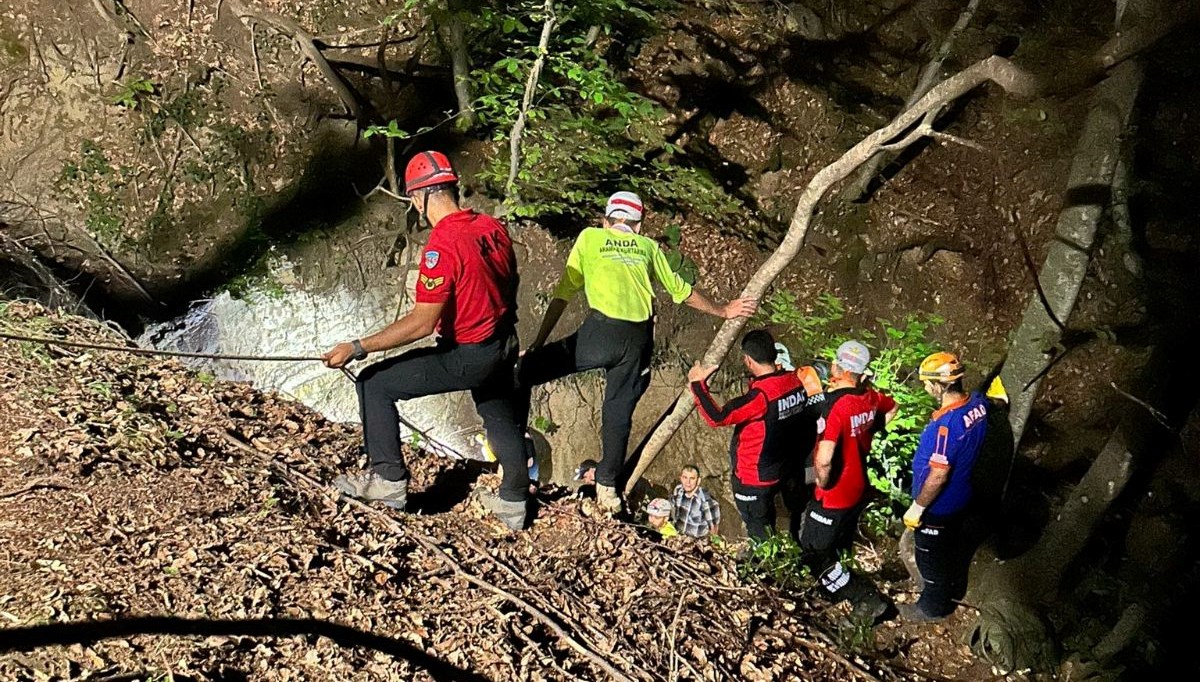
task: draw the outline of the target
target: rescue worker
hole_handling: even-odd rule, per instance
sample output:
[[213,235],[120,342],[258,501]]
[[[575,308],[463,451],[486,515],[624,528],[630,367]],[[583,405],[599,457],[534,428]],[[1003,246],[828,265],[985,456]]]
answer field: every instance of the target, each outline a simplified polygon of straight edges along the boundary
[[859,385],[870,361],[870,352],[861,342],[850,340],[839,346],[832,366],[813,464],[815,484],[814,497],[807,506],[802,521],[799,544],[806,553],[806,561],[818,579],[824,593],[834,601],[850,600],[857,615],[877,622],[889,610],[889,605],[870,582],[852,574],[839,558],[839,553],[851,550],[858,519],[864,505],[867,488],[866,462],[873,436],[895,417],[898,407],[893,399],[872,388]]
[[[528,400],[531,387],[589,369],[604,368],[606,385],[602,417],[602,454],[596,473],[597,503],[602,512],[615,513],[621,510],[621,499],[617,491],[617,480],[625,461],[634,408],[649,384],[653,334],[653,280],[657,280],[676,303],[684,303],[698,310],[725,319],[752,315],[758,304],[752,299],[736,299],[720,307],[684,281],[671,267],[657,242],[640,234],[644,208],[637,194],[618,191],[608,200],[601,227],[585,227],[576,240],[535,339],[521,362],[520,380],[524,414],[528,414]],[[582,288],[590,311],[579,331],[552,344],[544,345],[570,301]]]
[[798,455],[796,448],[805,428],[803,413],[806,403],[804,388],[795,372],[776,368],[777,351],[775,341],[767,330],[754,330],[744,336],[741,343],[743,365],[750,375],[748,392],[722,406],[713,399],[706,380],[717,368],[696,363],[688,373],[691,391],[699,412],[711,427],[735,426],[730,445],[731,477],[735,505],[743,521],[748,537],[753,541],[765,541],[775,530],[775,494],[784,473],[789,455]]
[[798,436],[795,452],[803,453],[803,458],[787,457],[783,472],[780,494],[790,514],[789,531],[794,539],[798,538],[806,504],[812,497],[812,487],[814,480],[812,457],[817,437],[817,426],[825,404],[825,383],[829,377],[829,363],[822,359],[815,359],[808,365],[796,369],[791,361],[790,352],[784,344],[776,342],[775,347],[777,351],[776,366],[789,371],[794,371],[805,391],[805,404],[801,419],[804,425]]
[[955,607],[953,600],[960,597],[965,589],[969,562],[962,525],[972,496],[972,469],[985,440],[988,418],[988,400],[978,393],[967,394],[963,388],[964,367],[956,356],[946,352],[936,352],[920,363],[918,375],[926,392],[938,401],[940,406],[923,432],[913,459],[913,502],[902,518],[906,528],[914,533],[916,563],[923,581],[921,596],[916,604],[901,606],[900,613],[907,619],[917,621],[937,621],[952,613]]
[[375,333],[334,347],[322,357],[326,365],[334,368],[438,334],[437,345],[413,350],[365,367],[357,382],[365,450],[371,465],[365,472],[339,476],[334,486],[346,495],[368,501],[379,501],[402,511],[406,505],[409,472],[403,460],[396,401],[468,389],[485,426],[487,441],[493,445],[504,472],[499,494],[481,493],[480,502],[513,530],[524,527],[529,486],[523,423],[518,421],[513,395],[518,345],[515,331],[518,273],[511,238],[504,224],[492,217],[459,207],[456,174],[445,154],[426,151],[413,156],[405,170],[405,191],[420,214],[433,227],[421,260],[414,307],[408,314]]

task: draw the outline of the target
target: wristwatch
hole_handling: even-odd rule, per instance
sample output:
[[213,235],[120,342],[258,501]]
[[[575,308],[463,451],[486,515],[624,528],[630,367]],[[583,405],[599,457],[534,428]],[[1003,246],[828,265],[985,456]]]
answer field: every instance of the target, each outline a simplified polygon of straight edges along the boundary
[[360,361],[364,359],[368,356],[368,352],[363,347],[359,339],[355,339],[351,343],[353,350],[352,358],[357,361]]

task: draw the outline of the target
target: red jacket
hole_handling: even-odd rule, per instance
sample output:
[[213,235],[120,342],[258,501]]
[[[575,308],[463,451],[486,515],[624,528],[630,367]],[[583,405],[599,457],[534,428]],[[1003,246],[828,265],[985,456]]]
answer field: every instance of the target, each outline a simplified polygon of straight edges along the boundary
[[736,425],[730,447],[730,454],[735,478],[744,486],[763,487],[777,484],[789,460],[798,460],[805,455],[801,441],[805,427],[803,414],[807,405],[807,393],[796,374],[786,370],[750,379],[749,392],[723,406],[717,405],[704,381],[691,383],[691,390],[699,411],[711,426]]

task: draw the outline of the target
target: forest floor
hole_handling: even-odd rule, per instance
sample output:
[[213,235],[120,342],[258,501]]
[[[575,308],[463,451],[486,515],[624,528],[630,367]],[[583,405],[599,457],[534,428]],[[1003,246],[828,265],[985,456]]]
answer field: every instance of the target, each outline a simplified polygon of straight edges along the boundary
[[[25,680],[604,679],[606,671],[638,680],[679,679],[1004,679],[960,643],[970,615],[965,608],[945,625],[919,626],[889,623],[872,630],[847,624],[846,608],[744,577],[729,549],[685,541],[662,544],[632,524],[588,518],[560,489],[544,490],[536,521],[528,532],[510,533],[473,503],[463,501],[480,468],[477,463],[413,456],[415,513],[400,515],[337,501],[325,484],[341,469],[356,466],[356,428],[330,422],[290,399],[213,379],[169,361],[24,343],[3,343],[0,351],[0,561],[4,566],[0,588],[0,678]],[[121,338],[101,323],[51,313],[33,303],[10,302],[0,308],[4,328],[89,341]],[[860,560],[871,567],[870,549],[862,547]],[[484,472],[479,482],[494,485],[495,474]]]

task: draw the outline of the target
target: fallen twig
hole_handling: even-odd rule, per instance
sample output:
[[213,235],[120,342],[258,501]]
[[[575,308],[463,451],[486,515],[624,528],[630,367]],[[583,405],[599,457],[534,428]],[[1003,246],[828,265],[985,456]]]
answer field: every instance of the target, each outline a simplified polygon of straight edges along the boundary
[[75,487],[66,483],[50,479],[38,479],[23,486],[5,491],[0,491],[0,499],[6,499],[11,497],[15,497],[39,488],[67,490],[73,490]]
[[[408,537],[428,551],[456,575],[469,583],[506,599],[523,610],[546,627],[568,646],[586,658],[613,678],[625,682],[634,682],[632,678],[620,671],[596,652],[564,629],[556,620],[526,600],[469,572],[456,560],[430,539],[414,532],[385,512],[355,499],[342,496],[343,500],[352,507],[381,522],[394,532]],[[293,479],[301,482],[323,496],[329,496],[328,488],[311,477],[255,449],[230,432],[224,431],[217,434],[221,440],[265,462],[273,469],[284,471]]]
[[757,630],[756,635],[764,635],[773,637],[796,644],[811,651],[822,653],[827,655],[840,663],[855,675],[871,682],[881,682],[878,678],[866,669],[839,653],[833,648],[819,645],[787,632],[768,627],[762,627]]
[[1153,418],[1170,431],[1175,431],[1175,427],[1170,424],[1166,415],[1149,403],[1119,388],[1115,382],[1110,382],[1110,386],[1120,395],[1146,409]]

